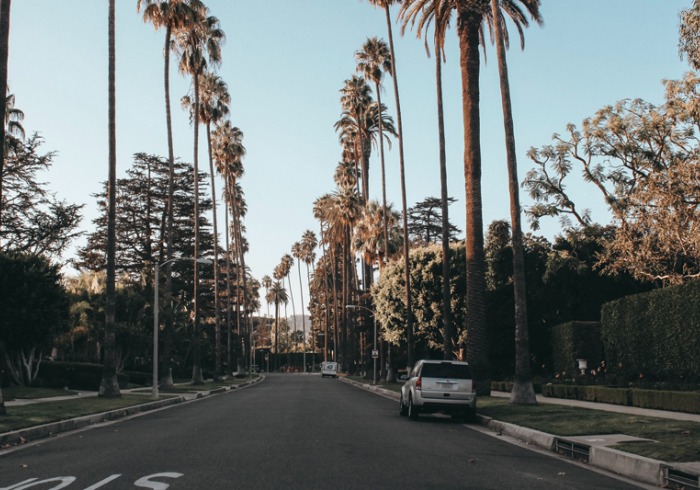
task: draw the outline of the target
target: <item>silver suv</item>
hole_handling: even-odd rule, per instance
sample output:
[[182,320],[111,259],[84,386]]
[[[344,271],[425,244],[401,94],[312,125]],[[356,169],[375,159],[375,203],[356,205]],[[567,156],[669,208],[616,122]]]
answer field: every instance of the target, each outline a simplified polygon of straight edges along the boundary
[[469,366],[467,362],[438,360],[420,360],[416,364],[410,374],[409,378],[401,388],[400,401],[400,416],[407,416],[412,420],[416,420],[421,413],[446,412],[454,418],[463,418],[473,422],[476,414],[476,393]]

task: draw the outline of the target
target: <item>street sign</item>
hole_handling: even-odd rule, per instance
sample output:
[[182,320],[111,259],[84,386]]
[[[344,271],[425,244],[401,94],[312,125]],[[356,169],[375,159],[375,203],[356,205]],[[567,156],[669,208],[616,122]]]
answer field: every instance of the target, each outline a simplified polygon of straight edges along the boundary
[[372,349],[372,357],[376,359],[377,357],[378,359],[379,355],[378,350],[374,349],[373,351]]

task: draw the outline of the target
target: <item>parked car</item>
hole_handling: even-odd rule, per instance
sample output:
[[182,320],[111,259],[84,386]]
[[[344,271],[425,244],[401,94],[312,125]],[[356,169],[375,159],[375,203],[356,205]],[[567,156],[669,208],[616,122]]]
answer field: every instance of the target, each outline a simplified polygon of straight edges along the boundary
[[338,363],[334,362],[323,362],[321,365],[321,371],[322,377],[330,376],[335,378],[338,374]]
[[440,412],[449,414],[454,418],[461,418],[471,421],[475,419],[477,398],[470,368],[467,362],[439,360],[420,360],[415,365],[401,389],[400,400],[400,416],[407,416],[412,420],[416,420],[421,413],[433,413]]

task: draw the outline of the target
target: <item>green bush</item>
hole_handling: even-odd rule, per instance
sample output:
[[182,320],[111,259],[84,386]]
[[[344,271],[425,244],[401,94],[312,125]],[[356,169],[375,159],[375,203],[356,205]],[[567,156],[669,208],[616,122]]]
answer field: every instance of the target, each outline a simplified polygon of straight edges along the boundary
[[618,368],[630,379],[645,379],[678,382],[700,382],[700,287],[700,281],[693,281],[685,284],[627,297],[604,304],[601,311],[602,335],[608,366]]
[[670,410],[691,413],[700,413],[700,392],[678,392],[654,390],[631,390],[632,405],[637,407],[664,410]]
[[542,395],[549,397],[578,400],[644,408],[691,413],[700,413],[700,392],[677,392],[657,390],[646,390],[631,388],[615,388],[598,386],[565,385],[551,384],[542,385]]

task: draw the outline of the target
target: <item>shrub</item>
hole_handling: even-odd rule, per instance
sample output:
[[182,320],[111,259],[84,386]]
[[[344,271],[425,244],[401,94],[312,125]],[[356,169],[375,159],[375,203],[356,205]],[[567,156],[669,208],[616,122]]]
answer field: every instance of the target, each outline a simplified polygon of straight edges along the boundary
[[608,365],[620,367],[628,378],[646,378],[651,380],[697,382],[700,378],[700,358],[697,354],[700,350],[700,281],[696,280],[685,284],[627,297],[604,304],[601,312],[602,336]]
[[603,347],[601,339],[601,327],[599,322],[583,322],[574,321],[553,326],[551,337],[552,358],[555,372],[572,374],[579,373],[576,359],[587,359],[589,369],[597,367],[603,359]]

